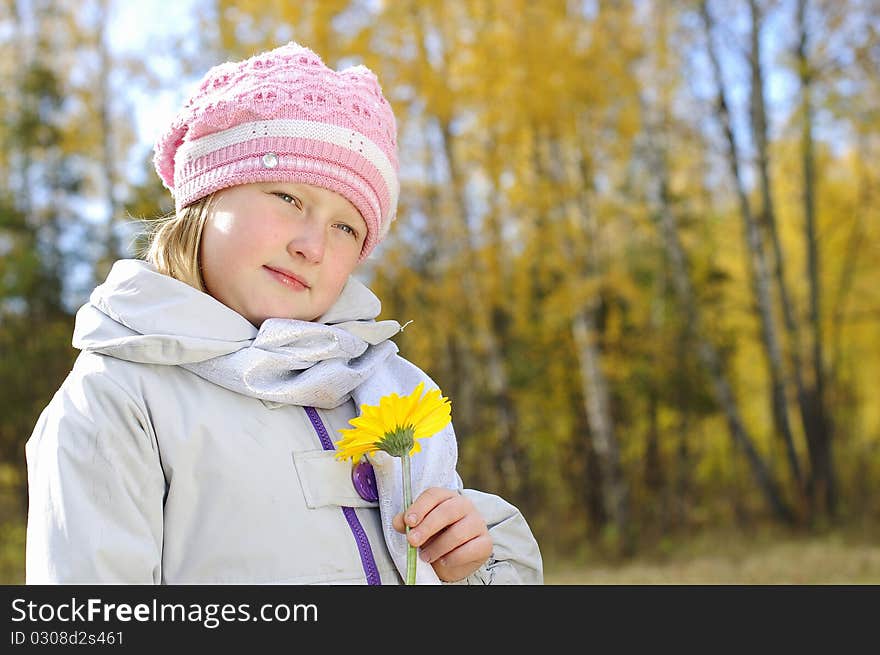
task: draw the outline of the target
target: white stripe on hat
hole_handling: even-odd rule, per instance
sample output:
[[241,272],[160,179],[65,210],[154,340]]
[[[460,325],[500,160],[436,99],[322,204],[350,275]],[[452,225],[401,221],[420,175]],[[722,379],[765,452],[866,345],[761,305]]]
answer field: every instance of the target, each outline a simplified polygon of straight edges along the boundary
[[294,119],[276,119],[244,123],[182,144],[175,154],[175,169],[180,170],[183,165],[212,152],[257,138],[272,137],[303,138],[326,142],[356,153],[371,163],[380,173],[388,189],[391,200],[390,207],[396,207],[399,195],[399,182],[391,162],[382,150],[370,139],[357,131],[322,122]]
[[[389,216],[382,216],[378,197],[361,177],[322,161],[306,157],[282,154],[278,156],[279,162],[277,167],[271,171],[295,170],[304,173],[313,173],[342,181],[356,191],[369,203],[370,208],[380,223],[379,229],[382,236],[388,231]],[[260,156],[254,156],[248,160],[231,162],[202,172],[186,182],[182,183],[178,191],[181,197],[186,197],[200,189],[213,188],[217,180],[224,180],[236,174],[246,174],[251,171],[259,173],[269,172],[261,163]]]

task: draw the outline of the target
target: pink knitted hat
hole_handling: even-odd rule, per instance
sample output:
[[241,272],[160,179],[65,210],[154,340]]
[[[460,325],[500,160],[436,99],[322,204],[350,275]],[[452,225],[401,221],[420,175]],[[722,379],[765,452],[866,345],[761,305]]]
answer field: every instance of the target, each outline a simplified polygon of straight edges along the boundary
[[177,211],[215,191],[243,183],[283,181],[317,185],[343,195],[359,210],[368,228],[360,258],[361,262],[385,236],[395,217],[399,192],[395,118],[374,73],[362,65],[336,71],[328,68],[314,52],[293,42],[243,61],[223,63],[207,71],[198,88],[155,145],[154,167],[174,198]]

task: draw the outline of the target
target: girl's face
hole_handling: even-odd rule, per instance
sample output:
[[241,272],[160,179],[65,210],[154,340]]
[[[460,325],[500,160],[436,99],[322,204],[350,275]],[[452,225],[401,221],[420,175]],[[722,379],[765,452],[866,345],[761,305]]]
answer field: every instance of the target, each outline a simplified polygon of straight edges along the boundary
[[323,315],[335,302],[359,258],[367,230],[365,222],[356,208],[343,196],[324,188],[306,184],[273,182],[238,185],[218,193],[204,225],[200,248],[201,271],[208,293],[246,318],[258,328],[266,318],[287,318],[311,321]]

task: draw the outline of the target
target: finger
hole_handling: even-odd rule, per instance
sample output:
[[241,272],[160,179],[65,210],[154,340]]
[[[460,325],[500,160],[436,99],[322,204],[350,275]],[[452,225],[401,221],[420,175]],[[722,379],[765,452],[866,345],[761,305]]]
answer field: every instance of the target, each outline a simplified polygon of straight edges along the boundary
[[406,524],[412,527],[417,526],[424,518],[429,513],[437,506],[450,498],[459,497],[456,491],[439,487],[431,487],[422,492],[411,504],[407,510],[405,518]]
[[463,516],[458,520],[446,526],[443,530],[438,532],[434,537],[424,542],[420,549],[419,557],[427,562],[433,562],[448,555],[463,544],[487,532],[486,525],[479,514],[471,513]]
[[488,560],[492,552],[493,542],[490,535],[486,534],[477,537],[463,544],[433,564],[434,569],[440,579],[449,582],[461,580],[474,572]]
[[421,546],[452,525],[464,518],[468,513],[472,513],[472,506],[469,500],[456,495],[445,500],[433,508],[415,527],[410,529],[408,536],[408,542],[414,546]]
[[418,524],[426,514],[434,509],[438,504],[458,495],[456,491],[437,487],[433,487],[424,491],[408,508],[406,525],[404,522],[404,517],[403,513],[399,513],[392,518],[392,525],[395,530],[401,533],[405,532],[407,525],[414,526]]

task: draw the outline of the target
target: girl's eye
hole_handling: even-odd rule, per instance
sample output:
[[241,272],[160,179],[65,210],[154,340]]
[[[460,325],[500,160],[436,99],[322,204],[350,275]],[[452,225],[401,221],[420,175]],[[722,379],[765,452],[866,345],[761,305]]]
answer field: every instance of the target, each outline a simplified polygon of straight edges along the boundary
[[300,200],[296,197],[284,192],[274,192],[275,196],[280,198],[283,201],[289,204],[292,204],[298,208],[296,209],[302,209],[302,204]]
[[342,223],[336,223],[337,226],[353,236],[356,240],[358,236],[357,231],[349,225]]

